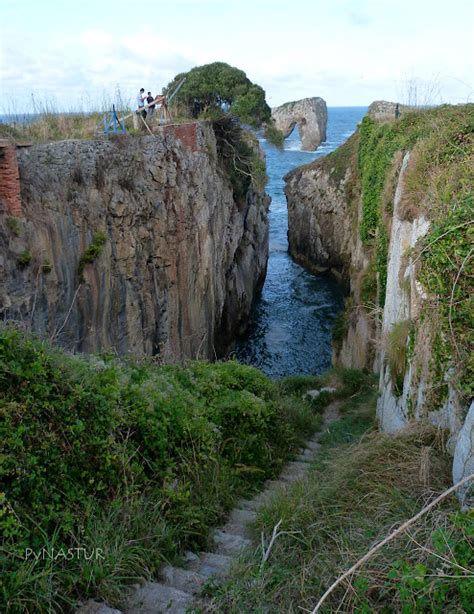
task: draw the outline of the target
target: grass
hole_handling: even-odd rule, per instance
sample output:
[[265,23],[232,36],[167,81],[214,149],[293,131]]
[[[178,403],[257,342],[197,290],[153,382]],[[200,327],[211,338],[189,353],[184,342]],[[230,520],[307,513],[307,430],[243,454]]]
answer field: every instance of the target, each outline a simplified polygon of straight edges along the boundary
[[[360,391],[342,406],[342,416],[323,436],[321,453],[307,480],[295,484],[287,496],[281,495],[260,511],[256,525],[256,536],[263,532],[267,540],[277,522],[282,521],[280,528],[284,532],[275,542],[268,562],[262,566],[260,549],[242,559],[228,580],[209,588],[211,603],[207,611],[231,613],[250,612],[260,613],[269,612],[293,613],[312,610],[318,599],[336,578],[354,563],[393,528],[419,511],[423,505],[450,485],[450,461],[445,452],[443,437],[434,428],[419,424],[393,437],[373,431],[376,395],[375,389],[367,378]],[[474,516],[472,512],[460,512],[454,496],[414,526],[409,532],[385,547],[377,557],[367,563],[349,583],[343,583],[328,599],[321,612],[470,612],[474,593]]]
[[32,255],[30,251],[26,249],[26,250],[22,251],[17,257],[17,262],[20,267],[21,268],[25,268],[31,263],[32,259]]
[[14,121],[7,123],[0,123],[0,138],[9,138],[16,141],[23,142],[43,143],[57,140],[74,139],[90,139],[94,137],[97,132],[103,132],[102,113],[81,114],[83,113],[71,114],[63,114],[49,111],[41,113],[29,123]]
[[6,225],[11,234],[16,237],[20,236],[21,232],[21,226],[19,221],[18,218],[10,216],[11,217],[7,217],[6,221]]
[[83,276],[85,268],[87,265],[92,263],[99,257],[102,252],[107,239],[106,235],[102,232],[96,232],[93,236],[91,242],[86,249],[82,255],[79,260],[78,267],[78,275],[80,282],[85,281]]
[[393,324],[387,336],[386,345],[386,357],[396,394],[401,395],[403,388],[403,382],[407,364],[407,346],[412,324],[411,320],[401,320]]
[[[287,458],[293,455],[306,437],[321,425],[320,411],[296,394],[288,394],[257,370],[234,362],[217,363],[193,362],[184,367],[173,365],[155,366],[152,361],[120,362],[109,356],[91,358],[68,355],[9,327],[0,329],[0,390],[1,436],[3,447],[0,506],[0,528],[3,536],[0,599],[2,613],[59,612],[73,608],[79,599],[98,597],[120,607],[127,585],[156,574],[163,562],[176,561],[185,549],[205,549],[209,528],[219,522],[238,497],[250,494],[265,480],[276,475]],[[91,561],[79,555],[54,557],[51,553],[78,547],[85,549]],[[47,552],[46,558],[26,558],[26,548],[38,553]],[[99,548],[103,556],[94,559],[94,550]]]

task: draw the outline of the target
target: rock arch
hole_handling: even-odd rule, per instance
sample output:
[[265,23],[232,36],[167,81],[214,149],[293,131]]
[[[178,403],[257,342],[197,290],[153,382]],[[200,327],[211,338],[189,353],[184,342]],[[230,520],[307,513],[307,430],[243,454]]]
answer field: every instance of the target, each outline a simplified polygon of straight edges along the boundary
[[308,151],[316,150],[320,143],[326,140],[327,116],[327,108],[326,103],[321,97],[312,97],[293,102],[286,103],[276,108],[272,109],[272,115],[276,128],[282,131],[286,138],[293,130],[297,125],[302,143],[302,149]]

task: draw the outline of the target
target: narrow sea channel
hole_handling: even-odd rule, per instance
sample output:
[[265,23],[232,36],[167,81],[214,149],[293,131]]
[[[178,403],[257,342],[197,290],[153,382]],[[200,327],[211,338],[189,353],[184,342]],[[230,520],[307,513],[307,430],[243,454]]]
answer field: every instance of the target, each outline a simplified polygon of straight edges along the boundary
[[253,309],[250,326],[246,336],[238,341],[235,350],[236,358],[241,362],[258,367],[271,377],[279,377],[294,374],[318,374],[331,366],[331,330],[335,318],[343,306],[343,297],[340,287],[328,274],[313,275],[294,262],[288,253],[287,230],[288,226],[287,205],[285,196],[283,176],[291,170],[329,153],[345,141],[354,131],[367,110],[365,107],[328,107],[328,121],[327,140],[314,152],[302,152],[297,129],[286,139],[284,149],[278,150],[262,139],[261,143],[266,153],[268,181],[266,189],[272,198],[270,210],[270,252],[267,276],[263,290]]

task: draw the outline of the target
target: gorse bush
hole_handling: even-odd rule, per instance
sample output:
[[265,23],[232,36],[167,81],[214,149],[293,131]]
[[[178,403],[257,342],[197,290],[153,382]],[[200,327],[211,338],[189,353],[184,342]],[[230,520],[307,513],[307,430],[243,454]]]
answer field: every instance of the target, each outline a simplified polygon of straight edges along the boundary
[[[3,446],[2,483],[2,512],[0,520],[4,538],[2,612],[50,612],[69,607],[79,596],[96,595],[117,604],[124,585],[155,572],[162,561],[176,558],[184,548],[204,548],[208,530],[232,504],[236,496],[245,493],[276,472],[304,433],[312,432],[320,419],[308,404],[283,397],[275,385],[257,370],[234,362],[212,364],[196,362],[185,368],[172,365],[158,367],[147,363],[119,363],[107,358],[100,360],[68,356],[9,328],[0,330],[0,407],[2,416],[1,435]],[[25,559],[26,548],[36,551],[76,547],[102,547],[105,556],[98,561]]]

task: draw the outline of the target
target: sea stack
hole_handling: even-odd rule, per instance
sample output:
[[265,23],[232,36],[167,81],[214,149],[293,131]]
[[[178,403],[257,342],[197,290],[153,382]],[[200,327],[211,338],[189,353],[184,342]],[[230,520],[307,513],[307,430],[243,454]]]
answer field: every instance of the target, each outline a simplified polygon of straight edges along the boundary
[[326,103],[321,97],[312,97],[286,103],[278,107],[272,109],[272,117],[276,127],[284,133],[285,138],[290,134],[297,124],[299,132],[302,143],[302,149],[306,151],[313,151],[326,139],[327,117],[327,108]]

